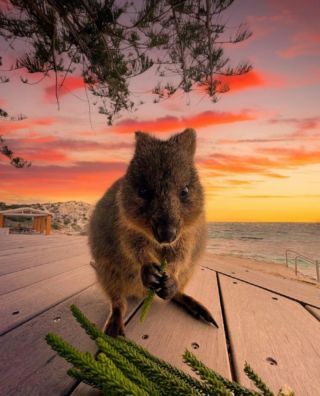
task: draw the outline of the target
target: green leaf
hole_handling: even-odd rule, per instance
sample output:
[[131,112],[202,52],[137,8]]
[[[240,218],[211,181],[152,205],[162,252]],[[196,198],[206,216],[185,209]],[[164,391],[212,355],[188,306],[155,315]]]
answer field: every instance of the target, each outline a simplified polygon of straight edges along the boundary
[[[147,296],[144,301],[141,310],[140,317],[140,321],[143,322],[148,314],[148,313],[150,310],[155,293],[153,290],[149,290]],[[167,263],[166,259],[163,259],[160,265],[160,272],[162,273],[164,272],[167,265]]]

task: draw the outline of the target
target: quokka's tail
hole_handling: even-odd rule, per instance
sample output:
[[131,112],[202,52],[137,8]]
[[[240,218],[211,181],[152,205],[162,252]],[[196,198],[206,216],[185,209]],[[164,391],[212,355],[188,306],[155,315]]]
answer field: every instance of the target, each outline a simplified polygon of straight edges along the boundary
[[200,303],[193,298],[183,293],[178,293],[173,297],[172,301],[173,301],[182,307],[189,313],[194,317],[198,319],[203,319],[203,320],[212,324],[216,327],[218,328],[218,326],[216,322],[210,313],[207,308],[206,308]]

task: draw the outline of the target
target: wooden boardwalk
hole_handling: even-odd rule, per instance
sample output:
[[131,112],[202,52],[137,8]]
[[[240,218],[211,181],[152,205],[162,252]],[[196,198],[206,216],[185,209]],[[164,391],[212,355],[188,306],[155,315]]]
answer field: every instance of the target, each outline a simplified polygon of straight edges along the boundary
[[[320,394],[320,289],[301,282],[282,278],[228,263],[227,257],[212,258],[209,253],[203,260],[187,291],[209,308],[219,325],[218,329],[193,319],[173,304],[157,300],[145,322],[141,324],[139,320],[140,301],[130,301],[127,317],[126,335],[159,356],[184,369],[189,370],[182,362],[181,355],[187,347],[206,364],[226,377],[234,379],[247,386],[252,386],[243,373],[244,362],[248,361],[276,393],[283,384],[289,384],[295,391],[297,396],[315,396]],[[48,396],[67,395],[96,395],[97,391],[90,391],[88,387],[78,384],[66,375],[68,365],[45,344],[44,337],[49,331],[57,333],[82,350],[95,351],[94,345],[74,321],[68,307],[73,303],[77,304],[93,322],[102,327],[108,315],[108,308],[104,294],[97,285],[94,272],[89,264],[90,257],[85,237],[68,236],[10,235],[0,237],[0,395]]]

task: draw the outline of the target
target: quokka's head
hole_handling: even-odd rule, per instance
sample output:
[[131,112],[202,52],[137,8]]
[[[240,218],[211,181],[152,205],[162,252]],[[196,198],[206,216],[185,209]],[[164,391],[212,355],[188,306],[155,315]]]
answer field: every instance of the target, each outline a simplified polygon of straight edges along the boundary
[[159,243],[171,243],[179,239],[182,230],[195,222],[203,212],[203,192],[194,163],[194,157],[196,146],[196,135],[194,130],[186,129],[183,133],[177,134],[166,140],[160,140],[143,132],[136,132],[136,146],[134,155],[129,165],[123,184],[121,192],[121,204],[126,218],[131,225]]

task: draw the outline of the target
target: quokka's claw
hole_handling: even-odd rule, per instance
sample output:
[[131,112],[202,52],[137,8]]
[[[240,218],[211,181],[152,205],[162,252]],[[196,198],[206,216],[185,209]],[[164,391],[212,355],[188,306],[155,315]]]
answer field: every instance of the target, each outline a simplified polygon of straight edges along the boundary
[[217,328],[219,328],[218,324],[216,322],[213,317],[212,317],[210,313],[208,314],[210,315],[204,316],[201,315],[201,318],[207,322],[211,324]]
[[160,270],[160,266],[158,264],[154,263],[149,263],[144,265],[143,265],[141,269],[141,279],[144,286],[149,289],[155,290],[159,289],[161,284],[161,280],[163,275]]
[[160,289],[156,291],[156,294],[161,298],[168,300],[174,297],[174,296],[177,292],[177,287],[178,289],[177,283],[174,277],[170,277],[167,273],[165,273],[162,278],[160,286]]
[[123,313],[123,309],[118,306],[113,306],[112,309],[112,313],[108,321],[104,332],[108,335],[115,338],[119,336],[125,336],[124,329]]
[[200,303],[193,298],[185,294],[181,293],[177,293],[172,300],[181,306],[194,317],[198,319],[201,319],[213,325],[217,328],[219,328],[218,324],[216,322],[207,308],[206,308]]
[[108,335],[114,338],[118,337],[119,336],[125,336],[124,329],[123,325],[119,322],[113,321],[114,320],[109,320],[104,332]]

